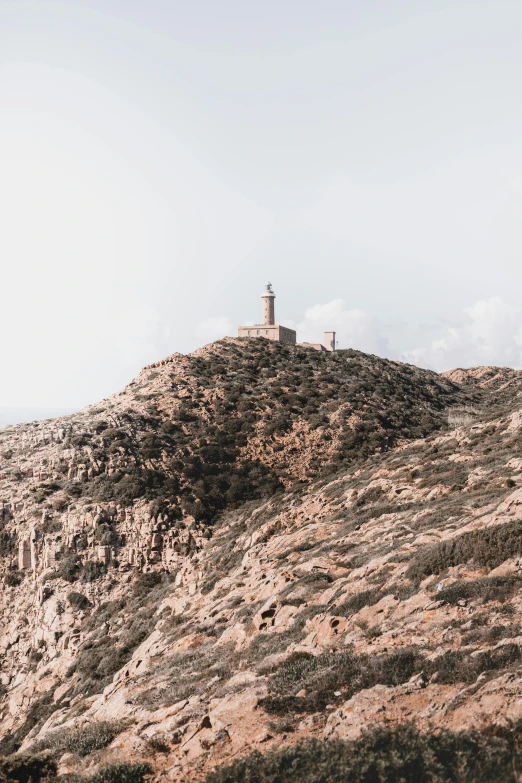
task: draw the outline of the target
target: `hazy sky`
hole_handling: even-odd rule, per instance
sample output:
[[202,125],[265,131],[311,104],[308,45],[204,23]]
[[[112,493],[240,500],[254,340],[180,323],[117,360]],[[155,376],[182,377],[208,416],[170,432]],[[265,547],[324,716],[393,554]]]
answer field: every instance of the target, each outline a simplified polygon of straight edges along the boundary
[[340,343],[438,369],[481,363],[522,365],[522,99],[522,5],[521,1],[402,0],[90,0],[0,0],[0,406],[81,406],[120,389],[144,365],[176,351],[187,352],[260,316],[260,291],[269,278],[275,286],[277,320],[298,325],[300,339],[319,340],[324,328],[338,329]]

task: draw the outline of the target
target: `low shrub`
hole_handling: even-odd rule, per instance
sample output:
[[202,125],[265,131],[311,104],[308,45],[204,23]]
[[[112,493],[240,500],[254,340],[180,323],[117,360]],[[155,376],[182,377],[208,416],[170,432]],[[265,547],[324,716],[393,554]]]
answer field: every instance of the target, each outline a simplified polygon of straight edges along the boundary
[[0,531],[0,557],[9,557],[15,554],[17,544],[16,539],[9,531],[5,529]]
[[516,576],[509,575],[505,576],[488,577],[472,580],[458,580],[440,591],[436,594],[436,598],[455,605],[462,600],[471,600],[475,601],[480,600],[483,604],[494,600],[502,602],[513,595],[516,591],[522,587],[522,579]]
[[170,749],[170,745],[159,737],[150,737],[146,742],[146,746],[147,752],[153,755],[158,753],[161,754],[168,753]]
[[447,730],[422,734],[412,725],[376,729],[364,733],[358,741],[333,740],[308,740],[264,755],[257,751],[209,774],[204,783],[334,783],[438,783],[516,783],[520,766],[520,728],[518,724],[510,728],[493,728],[487,732],[469,731],[454,732]]
[[59,562],[58,568],[54,573],[54,578],[61,578],[70,583],[75,582],[79,577],[81,566],[79,558],[74,554],[68,553]]
[[140,573],[135,579],[133,583],[133,596],[141,599],[146,597],[151,590],[159,585],[162,581],[162,574],[155,572],[148,573]]
[[61,701],[54,702],[54,693],[56,686],[54,686],[31,705],[27,713],[25,722],[17,729],[12,733],[7,733],[0,739],[0,755],[9,755],[15,753],[20,747],[26,736],[36,727],[41,727],[55,711],[61,708]]
[[54,756],[60,756],[66,751],[84,757],[97,750],[107,747],[123,729],[123,725],[118,722],[97,721],[83,726],[63,729],[49,734],[32,746],[33,752],[40,752],[48,749]]
[[410,597],[415,591],[413,587],[409,582],[404,584],[395,584],[385,589],[379,588],[372,588],[350,596],[347,600],[337,606],[332,606],[330,610],[333,615],[344,617],[349,617],[357,613],[365,607],[374,605],[387,595],[392,595],[399,600],[405,600]]
[[[154,616],[155,607],[143,608],[134,607],[130,605],[128,609],[133,612],[132,619],[128,619],[119,634],[99,633],[97,638],[89,639],[80,647],[78,655],[69,669],[67,675],[71,676],[75,673],[80,677],[75,687],[75,693],[82,693],[90,696],[96,693],[100,693],[111,680],[115,673],[130,660],[134,651],[151,632],[157,620]],[[118,602],[107,602],[102,612],[95,612],[87,622],[85,627],[89,629],[99,627],[111,617],[109,610],[112,605],[119,606]]]
[[91,603],[87,597],[81,593],[75,591],[71,591],[67,596],[67,600],[71,606],[75,609],[80,610],[84,610],[88,609],[91,605]]
[[204,645],[200,650],[188,650],[169,657],[156,673],[161,675],[168,681],[168,685],[163,685],[142,691],[136,701],[148,709],[156,709],[163,706],[169,706],[196,694],[205,692],[207,696],[212,693],[212,688],[217,687],[216,676],[223,682],[230,678],[238,661],[238,657],[232,645],[218,648],[214,648]]
[[4,578],[4,585],[7,587],[15,587],[20,585],[22,581],[22,577],[19,573],[15,572],[8,572]]
[[453,684],[461,682],[467,684],[475,682],[478,676],[484,672],[495,671],[509,667],[521,660],[521,652],[519,646],[513,643],[508,643],[493,650],[488,650],[475,655],[459,651],[448,651],[434,660],[424,662],[423,668],[426,678],[436,674],[436,681],[441,684]]
[[117,763],[102,767],[98,772],[87,780],[86,783],[143,783],[145,776],[152,772],[150,765],[146,762],[140,763]]
[[0,758],[0,783],[38,783],[41,781],[47,781],[55,780],[57,769],[56,763],[50,759],[45,757],[31,756],[21,756],[5,759]]
[[[325,653],[315,656],[305,653],[293,653],[272,675],[270,683],[270,694],[258,702],[269,714],[284,714],[289,712],[306,713],[322,711],[329,704],[334,704],[341,699],[346,700],[359,691],[380,684],[392,686],[406,682],[413,674],[421,668],[421,660],[417,651],[413,648],[386,655],[371,656],[365,655],[356,656],[351,652],[343,652],[335,654]],[[302,689],[307,693],[303,696],[296,696]]]
[[522,522],[518,520],[504,524],[468,532],[449,540],[443,541],[438,544],[419,551],[412,560],[406,573],[409,578],[417,582],[428,576],[441,573],[451,567],[471,561],[478,566],[496,568],[508,559],[522,554]]
[[332,612],[337,616],[344,617],[348,617],[357,613],[363,608],[367,606],[371,606],[379,600],[384,595],[377,589],[371,589],[354,594],[341,604],[334,608],[332,608]]
[[504,638],[513,638],[519,636],[522,631],[520,624],[514,623],[515,624],[490,626],[483,628],[476,628],[469,631],[462,636],[462,645],[483,644],[493,644]]
[[[407,682],[414,674],[423,673],[426,679],[433,677],[441,684],[472,683],[484,672],[501,670],[512,666],[522,658],[520,648],[515,643],[508,643],[497,648],[476,654],[460,651],[449,651],[434,659],[425,659],[417,648],[408,648],[389,654],[356,656],[352,652],[326,653],[315,656],[305,653],[294,653],[275,670],[270,679],[270,694],[259,701],[259,705],[269,714],[282,715],[290,713],[310,713],[323,711],[327,706],[349,698],[359,691],[379,685],[394,686]],[[304,691],[306,695],[296,696],[300,691]]]
[[82,582],[91,582],[95,581],[107,573],[107,566],[103,563],[92,561],[87,561],[82,564],[79,575]]

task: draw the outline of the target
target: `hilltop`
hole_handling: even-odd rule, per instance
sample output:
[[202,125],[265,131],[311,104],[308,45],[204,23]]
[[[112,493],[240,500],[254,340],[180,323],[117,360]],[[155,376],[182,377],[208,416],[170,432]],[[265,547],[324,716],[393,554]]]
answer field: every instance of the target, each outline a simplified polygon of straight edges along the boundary
[[[325,764],[349,752],[352,761],[363,746],[375,750],[375,738],[360,734],[368,729],[396,727],[399,744],[431,742],[444,729],[447,743],[466,743],[485,770],[493,757],[512,771],[513,737],[505,721],[522,718],[520,563],[522,552],[522,373],[506,368],[480,368],[439,374],[353,351],[326,352],[259,339],[225,339],[185,356],[177,354],[145,369],[122,392],[69,417],[0,429],[0,561],[2,594],[0,750],[13,766],[28,756],[52,777],[55,763],[63,780],[142,780],[147,758],[152,778],[171,780],[277,780],[286,764]],[[327,762],[315,740],[331,743]]]

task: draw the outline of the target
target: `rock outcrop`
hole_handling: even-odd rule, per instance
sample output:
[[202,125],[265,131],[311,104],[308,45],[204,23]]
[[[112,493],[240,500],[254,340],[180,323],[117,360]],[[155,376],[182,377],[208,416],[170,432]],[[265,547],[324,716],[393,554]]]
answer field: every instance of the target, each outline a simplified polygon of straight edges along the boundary
[[350,351],[327,354],[255,340],[227,339],[187,356],[176,355],[146,369],[122,392],[71,417],[0,429],[0,600],[1,754],[50,751],[61,773],[91,774],[101,763],[149,760],[159,780],[203,779],[209,770],[258,748],[261,752],[307,737],[356,739],[365,727],[416,721],[422,729],[475,727],[522,718],[522,530],[521,373],[504,368],[457,370],[444,376]]

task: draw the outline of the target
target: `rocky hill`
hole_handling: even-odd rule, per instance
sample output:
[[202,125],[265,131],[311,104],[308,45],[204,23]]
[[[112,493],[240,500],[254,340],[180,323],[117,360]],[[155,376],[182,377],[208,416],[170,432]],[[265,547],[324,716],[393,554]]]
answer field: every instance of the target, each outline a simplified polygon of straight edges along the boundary
[[[350,780],[399,780],[381,770],[409,763],[407,780],[517,780],[519,721],[522,716],[522,373],[504,367],[457,370],[442,375],[352,351],[327,353],[265,341],[225,339],[187,356],[175,355],[146,369],[122,392],[71,417],[0,429],[0,517],[1,625],[0,780],[127,781],[298,781],[337,780],[339,769],[350,770]],[[454,777],[432,776],[441,759]],[[393,748],[409,749],[409,759],[402,758]],[[368,764],[382,773],[368,777]]]

